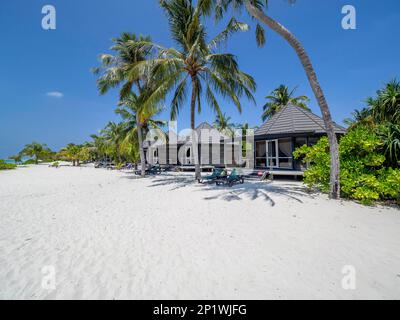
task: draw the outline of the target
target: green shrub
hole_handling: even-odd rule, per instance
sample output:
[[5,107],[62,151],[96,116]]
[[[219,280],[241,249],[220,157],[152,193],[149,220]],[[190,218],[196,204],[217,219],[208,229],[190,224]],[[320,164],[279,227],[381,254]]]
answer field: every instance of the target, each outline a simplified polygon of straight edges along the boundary
[[6,163],[5,161],[0,159],[0,170],[11,170],[16,168],[17,166],[18,165]]
[[117,163],[116,165],[116,169],[119,170],[120,170],[124,167],[124,163]]
[[33,159],[29,159],[25,161],[24,160],[23,165],[32,165],[36,164],[35,160]]
[[55,163],[54,161],[51,165],[51,167],[58,168],[60,167],[60,164],[57,160]]
[[[359,126],[345,134],[340,141],[340,153],[341,173],[340,177],[341,185],[341,193],[342,197],[360,201],[365,204],[370,204],[374,201],[381,200],[395,200],[400,202],[400,169],[385,167],[386,158],[383,149],[383,143],[378,135],[372,127]],[[294,153],[295,158],[301,158],[306,162],[310,163],[310,167],[305,173],[304,180],[305,184],[311,188],[317,188],[323,192],[329,192],[329,187],[330,157],[328,139],[324,136],[315,146],[311,147],[304,146],[297,149]]]

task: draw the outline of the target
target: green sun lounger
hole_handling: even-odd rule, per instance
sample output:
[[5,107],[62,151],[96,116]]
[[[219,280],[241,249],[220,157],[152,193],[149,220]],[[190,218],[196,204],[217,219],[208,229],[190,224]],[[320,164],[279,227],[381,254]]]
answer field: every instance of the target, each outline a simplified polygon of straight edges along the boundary
[[[145,170],[145,174],[148,175],[157,175],[161,174],[162,171],[160,166],[159,165],[155,165]],[[141,174],[141,170],[136,170],[135,173],[136,175],[140,175]]]
[[216,185],[227,185],[230,187],[231,187],[235,184],[243,184],[244,182],[244,177],[242,176],[237,173],[236,169],[233,169],[230,175],[223,179],[217,179],[216,181]]
[[214,168],[212,174],[201,179],[198,179],[198,182],[201,183],[209,183],[213,182],[218,179],[221,178],[222,174],[224,171],[224,169],[216,168]]

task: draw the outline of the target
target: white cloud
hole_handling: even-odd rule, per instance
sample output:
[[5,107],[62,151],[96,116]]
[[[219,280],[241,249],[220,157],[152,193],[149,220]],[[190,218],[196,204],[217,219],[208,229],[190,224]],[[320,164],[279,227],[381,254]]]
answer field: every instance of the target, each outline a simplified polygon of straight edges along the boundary
[[63,98],[64,96],[65,95],[61,92],[55,91],[51,92],[47,92],[46,94],[48,97],[59,98]]

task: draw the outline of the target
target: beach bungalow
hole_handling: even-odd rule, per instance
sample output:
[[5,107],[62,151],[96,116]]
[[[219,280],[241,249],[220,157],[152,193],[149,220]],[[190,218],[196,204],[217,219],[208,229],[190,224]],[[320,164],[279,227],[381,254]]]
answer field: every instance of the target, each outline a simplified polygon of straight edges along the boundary
[[[255,165],[255,169],[265,169],[277,171],[285,171],[289,174],[301,174],[306,168],[306,164],[294,159],[293,152],[296,148],[306,145],[311,146],[317,143],[320,138],[326,134],[324,122],[322,118],[316,115],[311,112],[294,105],[287,105],[264,123],[260,128],[255,131],[255,153],[254,157]],[[338,137],[346,132],[346,129],[334,123],[335,131]]]
[[[254,132],[254,153],[247,156],[246,163],[239,166],[258,170],[273,170],[276,174],[291,175],[302,175],[308,165],[294,159],[293,153],[295,149],[304,145],[313,146],[326,132],[323,119],[311,112],[294,105],[287,105],[269,119]],[[207,136],[205,140],[202,135],[206,132],[216,129],[206,122],[202,122],[196,129],[199,143],[199,157],[202,168],[238,166],[234,161],[233,152],[241,152],[241,148],[233,148],[235,143],[232,138],[218,131],[218,137],[212,140]],[[159,145],[145,141],[145,151],[151,164],[171,165],[189,170],[194,168],[194,156],[190,134],[182,135],[172,140],[177,142],[171,144],[172,138],[167,136],[168,144]],[[345,133],[346,129],[334,123],[335,132],[339,137]],[[219,157],[215,163],[215,150],[219,150]],[[214,150],[214,158],[212,153]]]
[[[178,166],[182,169],[194,169],[194,156],[191,133],[188,130],[186,135],[184,131],[178,136],[172,137],[165,133],[167,144],[158,144],[153,142],[145,141],[144,146],[146,157],[151,164],[170,165]],[[200,163],[203,169],[210,169],[214,166],[225,166],[224,150],[221,146],[225,140],[230,138],[228,136],[216,130],[213,126],[206,122],[202,122],[195,130],[197,137]],[[216,152],[215,150],[218,150],[219,157],[215,156]]]

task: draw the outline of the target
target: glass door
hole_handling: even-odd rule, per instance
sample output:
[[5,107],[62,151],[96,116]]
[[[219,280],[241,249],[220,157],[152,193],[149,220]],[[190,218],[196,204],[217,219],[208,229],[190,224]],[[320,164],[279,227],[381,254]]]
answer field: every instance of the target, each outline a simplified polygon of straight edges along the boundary
[[267,167],[270,168],[278,168],[279,166],[279,160],[278,151],[279,153],[278,144],[278,140],[276,139],[277,140],[272,140],[266,141],[267,147]]

